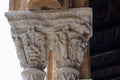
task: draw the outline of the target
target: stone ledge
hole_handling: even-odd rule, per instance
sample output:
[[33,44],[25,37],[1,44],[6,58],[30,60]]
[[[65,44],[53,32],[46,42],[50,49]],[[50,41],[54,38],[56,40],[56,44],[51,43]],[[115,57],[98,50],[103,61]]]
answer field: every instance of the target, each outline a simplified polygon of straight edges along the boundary
[[[88,22],[90,22],[89,18],[92,19],[92,8],[87,7],[85,8],[76,8],[65,10],[48,10],[34,11],[14,11],[6,12],[5,15],[8,19],[8,20],[12,21],[11,20],[13,21],[27,19],[49,19],[64,18],[71,17],[76,18],[74,17],[80,18]],[[47,15],[49,16],[46,16]]]

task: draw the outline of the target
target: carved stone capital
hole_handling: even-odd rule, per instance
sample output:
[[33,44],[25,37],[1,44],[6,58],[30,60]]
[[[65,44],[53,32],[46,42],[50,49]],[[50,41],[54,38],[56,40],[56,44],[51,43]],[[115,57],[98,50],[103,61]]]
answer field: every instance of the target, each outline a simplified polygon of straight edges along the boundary
[[76,8],[78,9],[59,10],[37,11],[39,12],[29,11],[24,11],[10,12],[6,13],[6,17],[7,17],[10,24],[11,24],[11,28],[12,36],[17,48],[17,53],[22,67],[27,68],[37,68],[42,70],[43,72],[47,64],[48,53],[51,48],[55,54],[54,55],[55,60],[57,64],[57,68],[59,69],[63,67],[70,67],[75,68],[80,66],[82,62],[84,54],[86,50],[88,41],[92,35],[92,9],[90,8]]

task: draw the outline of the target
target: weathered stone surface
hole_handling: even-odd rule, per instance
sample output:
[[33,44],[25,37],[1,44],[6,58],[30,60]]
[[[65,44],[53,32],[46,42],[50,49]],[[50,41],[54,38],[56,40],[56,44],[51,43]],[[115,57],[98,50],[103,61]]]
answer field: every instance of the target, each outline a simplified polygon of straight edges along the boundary
[[22,72],[23,80],[44,80],[44,78],[46,74],[45,72],[40,70],[41,69],[29,68],[27,69],[26,69]]
[[[47,64],[48,52],[52,49],[55,54],[54,53],[55,62],[56,60],[56,65],[58,69],[57,73],[59,73],[62,71],[58,70],[64,67],[65,67],[69,69],[71,72],[65,74],[71,75],[73,75],[73,77],[65,76],[69,78],[65,78],[64,80],[68,79],[70,80],[71,79],[73,80],[77,79],[78,74],[74,74],[74,71],[72,72],[73,69],[80,66],[82,62],[84,54],[86,50],[88,41],[89,39],[92,35],[92,10],[89,8],[77,8],[79,9],[60,10],[39,11],[35,11],[29,12],[31,11],[26,11],[10,12],[6,13],[6,17],[7,17],[11,25],[12,36],[16,45],[17,49],[18,56],[20,60],[21,66],[25,68],[37,68],[42,70],[43,72]],[[61,75],[62,76],[57,79],[63,79],[62,75],[64,75],[64,73],[61,73]],[[34,79],[28,79],[31,80],[36,80]],[[70,66],[71,68],[70,70],[69,68]]]
[[76,69],[69,67],[61,67],[63,68],[59,68],[57,71],[57,76],[58,74],[57,79],[58,80],[77,80],[78,79],[79,71],[76,70]]

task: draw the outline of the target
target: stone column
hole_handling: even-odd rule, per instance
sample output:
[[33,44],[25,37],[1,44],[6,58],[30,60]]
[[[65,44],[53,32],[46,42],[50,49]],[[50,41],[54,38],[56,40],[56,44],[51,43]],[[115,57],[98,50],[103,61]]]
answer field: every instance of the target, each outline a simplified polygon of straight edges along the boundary
[[55,10],[27,11],[11,11],[6,13],[6,17],[7,17],[11,27],[12,36],[16,46],[17,50],[18,57],[20,61],[21,65],[24,69],[23,73],[22,71],[23,80],[44,80],[44,78],[46,74],[44,71],[45,67],[46,68],[48,57],[48,52],[52,49],[54,53],[54,57],[56,62],[57,72],[57,80],[77,80],[80,73],[77,69],[77,67],[81,66],[83,59],[85,51],[86,53],[87,46],[88,41],[92,35],[92,9],[90,8],[75,8],[77,9],[59,10]]

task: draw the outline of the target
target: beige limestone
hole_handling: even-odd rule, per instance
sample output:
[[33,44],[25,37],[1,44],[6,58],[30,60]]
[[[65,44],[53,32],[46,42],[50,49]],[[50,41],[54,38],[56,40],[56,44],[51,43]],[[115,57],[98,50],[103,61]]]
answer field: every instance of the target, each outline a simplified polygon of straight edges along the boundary
[[[13,11],[6,13],[6,17],[7,17],[10,24],[11,24],[11,28],[12,36],[16,46],[17,50],[18,57],[20,61],[21,65],[25,70],[22,72],[26,74],[23,74],[23,80],[44,80],[44,76],[45,74],[44,70],[46,67],[48,58],[48,54],[51,49],[52,49],[55,54],[54,55],[54,60],[56,61],[57,73],[57,80],[68,80],[72,79],[73,80],[77,80],[79,75],[79,71],[76,68],[81,66],[88,44],[89,39],[92,35],[92,9],[90,8],[77,8],[75,9],[62,10],[58,10],[30,11]],[[34,74],[30,73],[30,74],[25,73],[30,71],[36,73]],[[38,71],[33,69],[39,69],[39,74]]]

